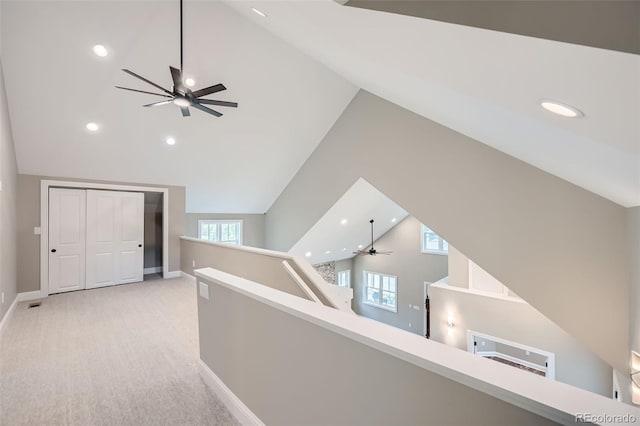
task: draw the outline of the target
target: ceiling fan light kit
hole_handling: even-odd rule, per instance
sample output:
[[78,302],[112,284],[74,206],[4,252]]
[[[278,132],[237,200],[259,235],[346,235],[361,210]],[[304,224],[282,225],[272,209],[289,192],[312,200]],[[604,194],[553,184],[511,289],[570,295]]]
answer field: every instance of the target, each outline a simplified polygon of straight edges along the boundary
[[375,249],[373,244],[374,242],[374,233],[373,229],[374,225],[374,219],[371,219],[369,222],[371,226],[371,245],[369,250],[358,250],[353,252],[353,254],[358,255],[363,255],[361,256],[368,255],[374,256],[377,255],[388,255],[392,254],[392,251],[380,251]]
[[226,87],[221,83],[201,89],[193,91],[185,85],[183,77],[183,0],[180,0],[180,69],[169,66],[173,83],[173,87],[171,91],[127,69],[121,69],[126,73],[162,91],[164,93],[158,93],[123,87],[119,86],[115,86],[116,88],[130,91],[164,97],[164,100],[144,105],[144,107],[151,107],[160,106],[172,103],[179,107],[184,118],[190,116],[189,106],[214,116],[219,117],[223,114],[204,105],[208,105],[231,107],[235,108],[239,105],[235,102],[222,101],[207,99],[202,99],[202,97],[215,93],[226,90]]

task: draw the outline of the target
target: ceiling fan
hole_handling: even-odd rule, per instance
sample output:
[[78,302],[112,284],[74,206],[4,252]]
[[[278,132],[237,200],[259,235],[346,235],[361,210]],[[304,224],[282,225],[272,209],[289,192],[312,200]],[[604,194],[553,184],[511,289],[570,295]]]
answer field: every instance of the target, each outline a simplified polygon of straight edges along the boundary
[[368,250],[358,250],[353,252],[353,254],[358,255],[373,255],[371,256],[380,255],[388,255],[392,254],[392,251],[379,251],[375,249],[373,245],[374,241],[374,234],[373,230],[374,224],[374,218],[369,221],[371,225],[371,248]]
[[207,107],[204,105],[212,105],[237,108],[238,104],[233,102],[206,99],[202,99],[202,97],[225,90],[227,88],[221,83],[198,90],[193,91],[184,85],[183,74],[183,0],[180,0],[180,69],[169,66],[174,88],[170,91],[155,83],[127,69],[121,70],[151,85],[165,93],[157,93],[140,90],[118,86],[114,86],[119,89],[148,94],[165,97],[165,100],[144,105],[144,107],[154,107],[173,103],[179,107],[184,117],[190,116],[189,106],[217,117],[224,115],[217,111]]

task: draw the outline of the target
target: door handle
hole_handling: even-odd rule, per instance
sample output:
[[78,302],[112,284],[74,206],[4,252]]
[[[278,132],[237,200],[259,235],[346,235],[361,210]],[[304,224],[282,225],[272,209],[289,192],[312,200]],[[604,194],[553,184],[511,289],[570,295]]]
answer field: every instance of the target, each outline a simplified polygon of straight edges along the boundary
[[138,247],[142,247],[142,244],[138,244]]
[[58,250],[55,249],[51,249],[51,252],[54,253]]

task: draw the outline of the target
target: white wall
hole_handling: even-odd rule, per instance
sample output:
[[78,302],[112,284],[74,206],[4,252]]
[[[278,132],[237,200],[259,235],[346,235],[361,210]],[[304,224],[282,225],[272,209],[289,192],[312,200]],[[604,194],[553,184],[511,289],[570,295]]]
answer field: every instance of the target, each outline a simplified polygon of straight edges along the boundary
[[340,197],[358,178],[362,177],[419,220],[423,222],[524,299],[621,371],[628,368],[629,284],[628,233],[625,208],[534,167],[361,90],[318,147],[301,168],[266,214],[267,248],[287,251]]
[[1,182],[0,199],[0,292],[4,293],[4,303],[0,304],[0,321],[4,316],[16,297],[17,289],[16,227],[16,196],[17,166],[6,96],[4,78],[2,71],[2,64],[0,59],[0,178]]
[[[520,299],[503,299],[470,293],[467,267],[468,259],[450,246],[449,261],[449,290],[434,286],[430,287],[431,327],[431,339],[467,350],[467,329],[551,352],[556,355],[556,380],[606,396],[610,396],[612,389],[612,368],[604,361],[530,305]],[[450,313],[455,325],[450,336],[446,323]]]
[[[358,314],[417,334],[424,335],[423,325],[425,312],[424,307],[424,282],[434,282],[447,276],[447,255],[421,253],[421,224],[416,218],[408,216],[377,240],[374,244],[377,250],[393,250],[393,254],[386,256],[382,255],[374,256],[354,256],[353,261],[352,280],[354,287],[354,297],[352,303],[353,310]],[[364,289],[363,274],[364,270],[397,276],[397,312],[392,312],[373,306],[364,303]],[[408,306],[417,306],[418,310]]]

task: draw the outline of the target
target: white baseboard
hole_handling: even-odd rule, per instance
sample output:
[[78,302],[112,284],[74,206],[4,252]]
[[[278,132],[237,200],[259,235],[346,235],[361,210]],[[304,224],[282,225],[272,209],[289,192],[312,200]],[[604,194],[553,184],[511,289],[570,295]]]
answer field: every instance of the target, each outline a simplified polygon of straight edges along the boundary
[[220,379],[202,360],[199,360],[199,373],[203,380],[220,399],[238,422],[244,426],[264,426],[264,424]]
[[183,271],[181,271],[182,277],[187,279],[193,282],[194,284],[196,281],[196,277]]
[[47,297],[48,296],[39,290],[38,291],[34,291],[18,293],[16,297],[16,299],[18,302],[35,300],[40,299]]
[[18,299],[17,294],[11,305],[0,322],[0,335],[9,318],[12,314],[18,302]]
[[154,267],[144,268],[144,274],[162,273],[163,267],[161,266],[157,266],[159,267]]
[[164,278],[168,279],[171,278],[178,278],[182,276],[182,271],[178,270],[179,271],[169,271]]

